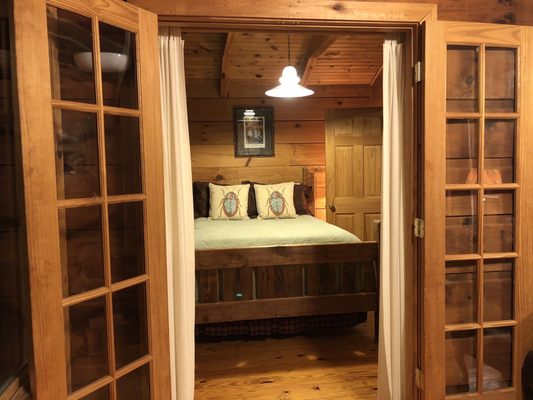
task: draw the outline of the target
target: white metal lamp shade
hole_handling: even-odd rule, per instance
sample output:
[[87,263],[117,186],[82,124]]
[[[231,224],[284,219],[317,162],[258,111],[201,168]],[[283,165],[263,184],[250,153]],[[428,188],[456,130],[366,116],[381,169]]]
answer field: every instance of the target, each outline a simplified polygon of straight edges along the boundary
[[294,67],[289,65],[284,68],[282,72],[282,75],[279,79],[280,85],[276,87],[265,92],[266,95],[272,97],[288,98],[303,97],[308,96],[314,94],[314,91],[304,87],[299,84],[300,80]]

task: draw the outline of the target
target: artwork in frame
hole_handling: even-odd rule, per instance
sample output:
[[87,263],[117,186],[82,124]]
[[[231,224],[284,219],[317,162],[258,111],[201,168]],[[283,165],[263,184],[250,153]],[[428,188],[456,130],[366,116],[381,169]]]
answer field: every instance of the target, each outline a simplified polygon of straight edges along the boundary
[[234,141],[235,157],[274,157],[274,115],[272,107],[262,107],[258,108],[250,107],[245,108],[234,108]]

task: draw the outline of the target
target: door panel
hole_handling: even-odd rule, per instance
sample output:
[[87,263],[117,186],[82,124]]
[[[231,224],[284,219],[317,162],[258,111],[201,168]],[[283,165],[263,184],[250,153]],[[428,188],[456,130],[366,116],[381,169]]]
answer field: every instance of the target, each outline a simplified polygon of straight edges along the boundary
[[518,399],[521,391],[519,374],[523,353],[519,341],[523,311],[519,306],[521,293],[518,281],[524,269],[520,236],[522,180],[521,172],[526,163],[520,158],[523,132],[527,118],[523,100],[532,95],[520,82],[526,65],[522,27],[464,23],[428,22],[427,27],[426,47],[425,118],[425,203],[426,235],[424,242],[423,294],[424,298],[422,360],[425,382],[422,392],[424,399],[439,399],[454,395],[454,399],[470,398],[487,399]]
[[[165,399],[170,397],[164,225],[162,183],[160,110],[156,16],[125,3],[113,0],[107,2],[66,0],[49,1],[32,0],[30,4],[15,4],[19,96],[21,100],[21,128],[29,247],[33,329],[35,394],[40,399],[128,399],[132,398]],[[36,51],[34,43],[49,44]]]
[[329,113],[326,118],[326,167],[327,221],[355,234],[362,240],[375,240],[374,236],[373,221],[380,219],[381,203],[381,193],[382,109],[362,109],[360,110],[336,110]]

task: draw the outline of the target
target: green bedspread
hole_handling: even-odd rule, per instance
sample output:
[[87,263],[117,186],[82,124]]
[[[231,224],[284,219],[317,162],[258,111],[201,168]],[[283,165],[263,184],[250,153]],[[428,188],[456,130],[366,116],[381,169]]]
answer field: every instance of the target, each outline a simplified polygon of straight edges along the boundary
[[294,219],[266,220],[258,219],[238,220],[210,220],[206,218],[199,218],[195,220],[195,240],[196,250],[234,248],[241,248],[265,246],[308,244],[351,243],[361,242],[356,236],[340,228],[308,215],[301,215]]

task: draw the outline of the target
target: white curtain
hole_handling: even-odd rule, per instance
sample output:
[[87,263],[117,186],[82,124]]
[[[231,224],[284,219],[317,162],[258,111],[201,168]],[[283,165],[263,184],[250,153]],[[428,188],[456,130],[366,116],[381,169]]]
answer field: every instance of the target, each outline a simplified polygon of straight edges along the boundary
[[176,28],[161,28],[159,38],[160,48],[164,164],[164,174],[168,279],[172,394],[173,400],[192,400],[194,396],[194,347],[195,278],[194,227],[191,163],[186,100],[184,62],[184,42],[181,38],[180,30]]
[[405,264],[404,237],[404,198],[406,182],[404,178],[404,145],[405,141],[404,122],[404,110],[405,76],[403,46],[398,40],[386,40],[384,44],[383,85],[383,150],[381,234],[380,242],[381,248],[380,334],[379,341],[378,400],[397,400],[404,399],[405,355],[405,328],[404,324],[405,310],[404,280]]

